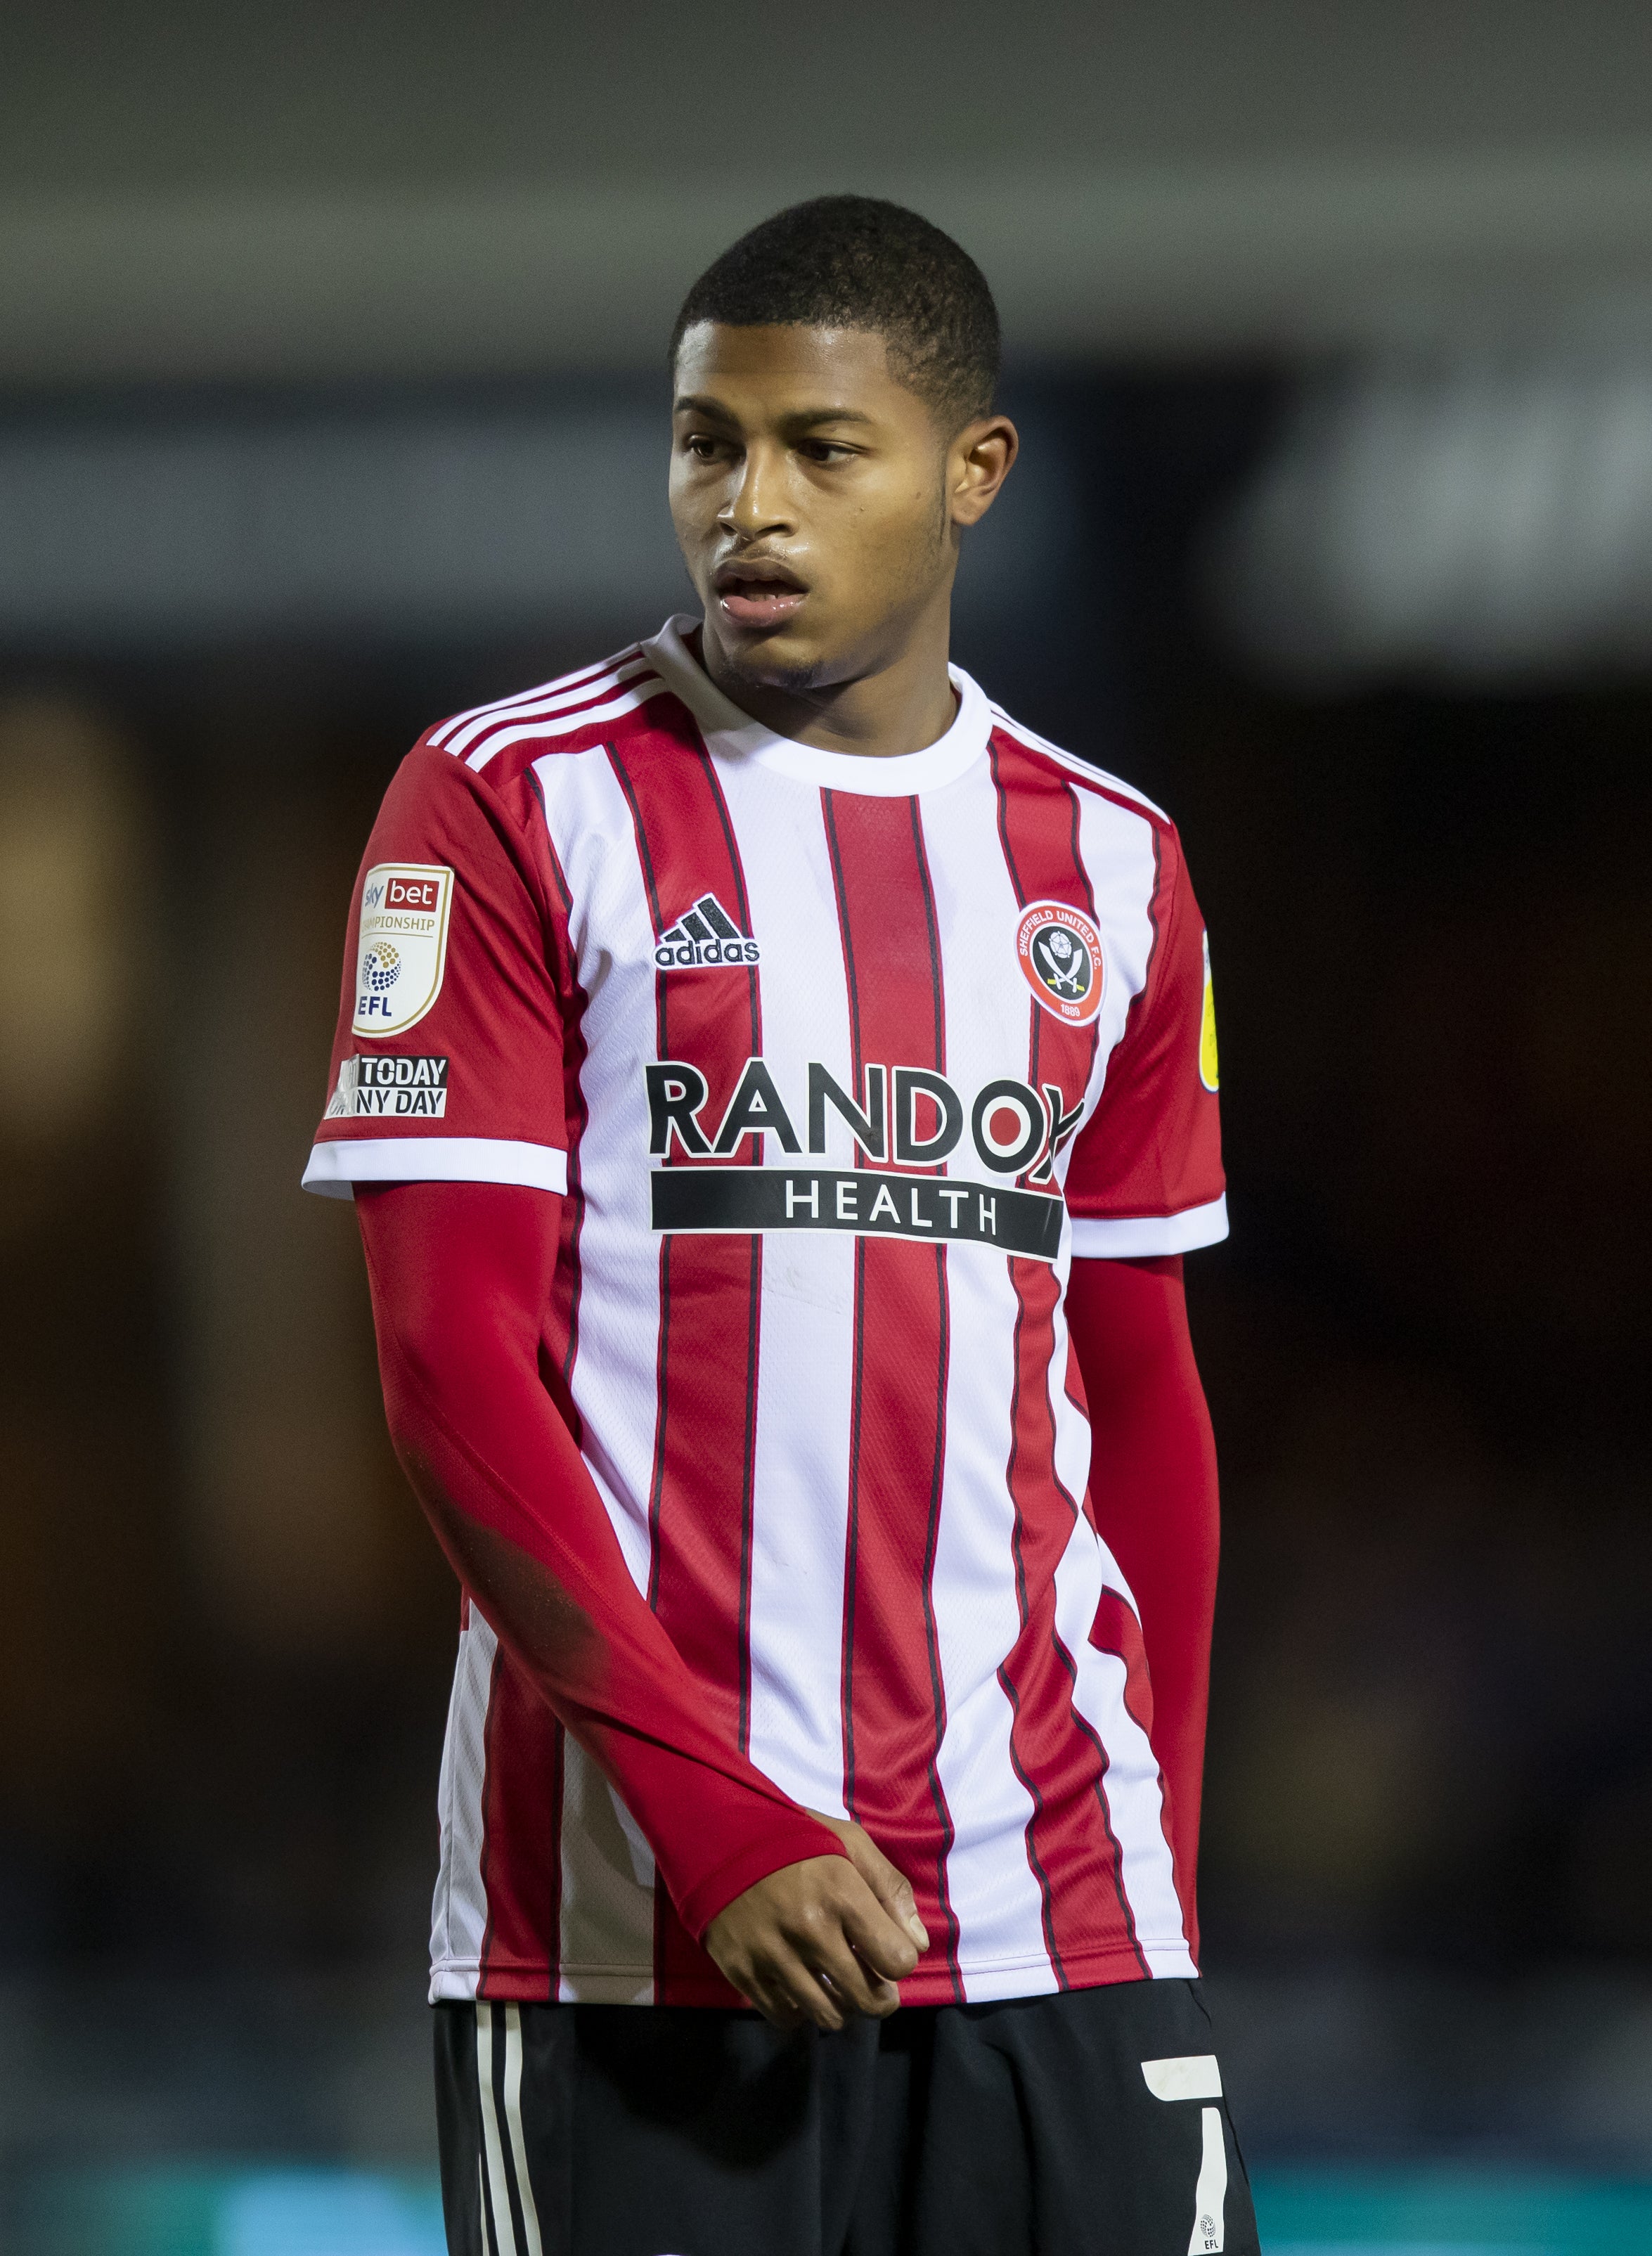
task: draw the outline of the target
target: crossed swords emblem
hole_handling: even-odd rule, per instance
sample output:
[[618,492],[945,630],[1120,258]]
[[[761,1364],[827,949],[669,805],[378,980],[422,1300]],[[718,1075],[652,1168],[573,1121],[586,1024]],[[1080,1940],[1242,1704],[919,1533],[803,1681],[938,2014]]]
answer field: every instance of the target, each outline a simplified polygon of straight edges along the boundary
[[1090,969],[1088,957],[1070,933],[1059,926],[1038,934],[1034,944],[1034,953],[1040,971],[1051,989],[1076,1000],[1087,991]]

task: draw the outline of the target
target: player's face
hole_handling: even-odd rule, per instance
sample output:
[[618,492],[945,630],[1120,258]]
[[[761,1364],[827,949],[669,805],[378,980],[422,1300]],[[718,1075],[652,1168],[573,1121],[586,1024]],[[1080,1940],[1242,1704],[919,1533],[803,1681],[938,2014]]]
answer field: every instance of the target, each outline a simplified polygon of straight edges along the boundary
[[949,434],[921,397],[890,377],[884,340],[876,333],[794,326],[729,327],[706,322],[687,331],[676,358],[670,499],[678,537],[705,615],[707,637],[728,672],[759,685],[824,687],[882,670],[900,657],[926,619],[937,620],[942,644],[960,530],[985,513],[1014,456],[1015,431],[1003,417],[990,417]]

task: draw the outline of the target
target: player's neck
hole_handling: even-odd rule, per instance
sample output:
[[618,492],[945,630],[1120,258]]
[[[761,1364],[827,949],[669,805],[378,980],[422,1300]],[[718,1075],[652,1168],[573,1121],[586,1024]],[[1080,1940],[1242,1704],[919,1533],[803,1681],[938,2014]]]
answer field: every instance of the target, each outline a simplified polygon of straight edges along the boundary
[[950,605],[922,619],[894,659],[848,680],[808,687],[756,682],[733,665],[703,630],[697,638],[698,655],[711,680],[732,702],[777,735],[818,749],[874,758],[897,757],[925,749],[948,732],[957,716],[958,701],[948,672]]

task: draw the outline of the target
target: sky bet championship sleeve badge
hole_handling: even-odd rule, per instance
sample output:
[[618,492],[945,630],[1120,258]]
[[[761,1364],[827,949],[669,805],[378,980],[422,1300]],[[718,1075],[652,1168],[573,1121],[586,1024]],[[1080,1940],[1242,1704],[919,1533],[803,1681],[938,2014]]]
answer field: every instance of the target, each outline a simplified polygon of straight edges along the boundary
[[1105,976],[1101,942],[1095,926],[1083,913],[1059,902],[1046,900],[1031,904],[1022,912],[1017,929],[1017,954],[1021,968],[1038,1004],[1068,1024],[1082,1026],[1092,1020],[1101,1006]]
[[400,1033],[420,1019],[436,1001],[443,979],[454,872],[443,865],[380,864],[367,871],[364,883],[357,969],[357,997],[353,1031],[357,1036],[385,1037]]

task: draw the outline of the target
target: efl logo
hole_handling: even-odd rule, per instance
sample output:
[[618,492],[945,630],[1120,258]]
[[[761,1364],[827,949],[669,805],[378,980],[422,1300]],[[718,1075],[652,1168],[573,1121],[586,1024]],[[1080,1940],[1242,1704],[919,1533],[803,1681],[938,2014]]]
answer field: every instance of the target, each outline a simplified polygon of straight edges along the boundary
[[363,882],[353,1032],[359,1036],[382,1038],[404,1032],[425,1016],[437,998],[442,983],[454,878],[452,869],[438,865],[379,864],[368,871]]
[[1044,1009],[1071,1026],[1089,1025],[1101,1006],[1105,971],[1099,936],[1087,915],[1063,903],[1047,900],[1027,906],[1019,920],[1016,936],[1017,958],[1036,1000]]

